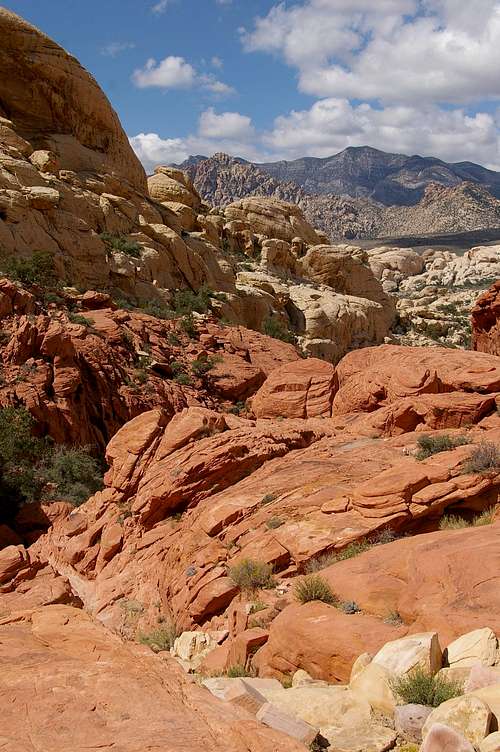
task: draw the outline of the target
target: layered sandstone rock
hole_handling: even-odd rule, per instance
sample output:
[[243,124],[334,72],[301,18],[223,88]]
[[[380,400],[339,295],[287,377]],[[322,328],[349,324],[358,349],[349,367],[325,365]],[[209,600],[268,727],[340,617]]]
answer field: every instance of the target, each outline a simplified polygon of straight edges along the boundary
[[497,281],[482,295],[478,299],[472,311],[472,341],[473,349],[479,351],[488,353],[499,356],[500,352],[499,316],[500,310],[500,281]]

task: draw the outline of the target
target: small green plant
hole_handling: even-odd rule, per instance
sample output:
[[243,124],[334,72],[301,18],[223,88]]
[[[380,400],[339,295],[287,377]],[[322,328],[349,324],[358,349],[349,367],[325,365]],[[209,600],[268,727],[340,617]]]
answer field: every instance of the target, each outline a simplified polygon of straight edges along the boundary
[[273,493],[268,493],[262,498],[261,503],[261,504],[265,505],[270,503],[277,499],[277,495]]
[[242,401],[238,401],[229,409],[229,413],[236,415],[238,415],[243,411],[246,409],[246,403]]
[[181,328],[188,337],[192,339],[196,338],[198,334],[193,314],[190,313],[183,316],[180,320],[179,324]]
[[296,337],[283,323],[278,317],[268,316],[263,323],[263,332],[267,335],[279,340],[293,344],[296,342]]
[[463,694],[463,685],[457,681],[449,680],[444,677],[432,674],[421,666],[417,666],[406,674],[393,679],[390,684],[393,691],[404,704],[415,704],[436,707],[448,700]]
[[229,575],[235,584],[242,590],[247,592],[251,592],[261,588],[266,589],[274,587],[275,583],[272,566],[266,563],[249,559],[245,559],[230,568]]
[[167,320],[172,319],[176,314],[164,304],[157,300],[148,300],[139,304],[139,308],[147,314],[162,320]]
[[226,676],[229,678],[250,677],[252,676],[252,673],[246,669],[242,664],[236,664],[229,667],[226,672]]
[[93,322],[89,319],[79,314],[70,313],[68,313],[68,318],[71,323],[85,326],[86,327],[93,327]]
[[402,618],[400,614],[397,610],[390,610],[384,618],[384,622],[393,626],[400,626],[404,623]]
[[45,456],[40,468],[41,480],[51,489],[45,491],[43,495],[45,499],[61,499],[69,501],[77,507],[103,486],[103,473],[97,460],[91,456],[88,450],[84,448],[60,446],[56,446]]
[[465,436],[457,436],[451,437],[445,434],[432,436],[430,435],[425,435],[418,438],[417,443],[419,448],[415,456],[419,460],[423,460],[437,453],[449,451],[459,446],[465,445],[470,443],[470,439]]
[[252,603],[250,609],[249,614],[253,614],[257,613],[262,610],[264,610],[269,607],[268,606],[267,604],[261,601],[254,601],[256,602]]
[[145,634],[140,634],[138,639],[141,644],[147,645],[157,652],[170,650],[173,646],[175,640],[181,632],[173,620],[168,620],[157,629]]
[[361,609],[356,602],[352,601],[346,601],[341,603],[339,607],[344,613],[349,614],[353,614],[361,612]]
[[36,284],[44,286],[55,284],[56,280],[56,275],[53,255],[46,251],[34,251],[30,258],[11,257],[2,259],[0,264],[3,272],[8,277],[25,285],[31,285]]
[[214,368],[217,363],[222,359],[215,356],[212,356],[204,359],[199,358],[191,363],[191,371],[195,377],[201,377],[205,375]]
[[292,676],[288,675],[283,675],[280,679],[280,681],[284,689],[288,689],[292,688],[293,685]]
[[134,258],[141,258],[141,246],[135,241],[128,240],[124,235],[114,235],[104,231],[100,236],[107,246],[111,248],[112,250],[123,253]]
[[192,383],[190,378],[188,374],[184,372],[179,372],[173,376],[173,381],[180,385],[187,386],[191,385]]
[[173,308],[177,315],[193,314],[193,312],[204,313],[209,310],[211,303],[211,299],[214,295],[213,291],[204,284],[196,293],[191,290],[180,290],[175,292],[173,298]]
[[496,514],[498,510],[498,506],[494,506],[490,507],[479,514],[473,519],[473,526],[477,527],[492,524],[495,518]]
[[500,469],[500,452],[497,446],[491,442],[484,441],[477,447],[473,450],[470,456],[463,466],[464,473],[471,474],[487,474],[491,472],[498,472]]
[[304,575],[295,587],[295,596],[298,601],[303,604],[313,601],[321,601],[330,605],[337,605],[338,600],[332,591],[328,583],[320,575],[314,574]]
[[326,552],[315,557],[310,560],[306,565],[305,569],[306,573],[311,574],[318,572],[332,565],[338,561],[337,555],[333,552]]
[[284,524],[284,520],[282,518],[278,517],[273,517],[268,520],[267,520],[266,524],[267,528],[272,530],[278,528]]
[[456,515],[444,515],[441,519],[439,525],[439,530],[450,530],[461,529],[469,527],[472,524],[464,518]]
[[337,553],[337,561],[353,558],[370,549],[370,542],[365,539],[361,539],[361,540],[353,542]]

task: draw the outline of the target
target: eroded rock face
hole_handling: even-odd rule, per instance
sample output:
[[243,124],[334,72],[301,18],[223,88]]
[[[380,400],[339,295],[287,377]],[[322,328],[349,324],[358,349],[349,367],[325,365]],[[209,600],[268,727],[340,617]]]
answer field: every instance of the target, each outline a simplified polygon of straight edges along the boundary
[[482,295],[478,299],[471,315],[472,321],[472,338],[473,349],[479,351],[499,356],[500,352],[500,339],[499,324],[498,320],[500,311],[500,280],[494,284]]
[[[171,659],[167,660],[156,657],[148,648],[123,643],[121,639],[95,623],[82,611],[64,606],[50,606],[0,621],[0,650],[2,665],[2,685],[0,693],[5,709],[2,722],[2,742],[6,751],[47,749],[62,752],[68,749],[98,749],[108,746],[117,746],[125,752],[160,749],[192,750],[199,746],[213,752],[230,749],[235,751],[298,752],[304,748],[285,735],[262,726],[249,713],[215,699],[204,689],[187,681],[181,668]],[[29,724],[19,711],[19,707],[29,708]]]

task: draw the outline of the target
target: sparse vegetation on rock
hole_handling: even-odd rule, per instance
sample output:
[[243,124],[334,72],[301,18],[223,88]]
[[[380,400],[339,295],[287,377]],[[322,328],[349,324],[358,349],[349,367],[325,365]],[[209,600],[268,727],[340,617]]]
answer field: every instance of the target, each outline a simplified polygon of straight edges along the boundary
[[243,591],[247,592],[251,592],[261,588],[271,588],[275,584],[272,567],[268,564],[250,559],[244,559],[230,568],[229,574],[234,583]]
[[416,666],[413,670],[401,676],[391,680],[391,686],[393,691],[403,703],[437,707],[446,701],[463,694],[463,686],[460,682],[447,679],[441,676],[433,674],[420,666]]
[[338,605],[338,599],[334,594],[326,580],[319,575],[315,574],[308,574],[301,578],[295,587],[295,596],[300,603],[304,604],[313,601],[321,601],[330,605]]
[[443,434],[444,435],[425,435],[418,438],[417,443],[419,448],[416,457],[419,460],[423,460],[435,454],[442,452],[449,451],[459,446],[465,445],[470,443],[470,438],[466,436],[451,436]]

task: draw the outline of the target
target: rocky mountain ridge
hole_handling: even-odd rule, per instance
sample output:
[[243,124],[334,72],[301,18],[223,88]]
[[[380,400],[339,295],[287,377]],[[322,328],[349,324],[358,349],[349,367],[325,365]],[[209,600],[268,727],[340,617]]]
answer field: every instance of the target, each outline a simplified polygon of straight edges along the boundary
[[332,239],[344,238],[349,239],[464,232],[492,228],[500,228],[500,202],[479,182],[466,182],[457,180],[450,185],[428,180],[423,186],[417,203],[405,205],[386,205],[369,197],[354,197],[322,193],[314,194],[289,179],[283,182],[263,170],[261,165],[255,165],[220,153],[208,159],[187,160],[185,169],[203,198],[213,204],[223,206],[239,198],[255,195],[281,198],[299,205],[310,222],[322,230]]
[[[470,162],[448,163],[436,158],[386,153],[368,146],[347,148],[335,155],[324,158],[305,157],[290,161],[283,160],[275,163],[254,163],[238,158],[238,162],[243,165],[253,164],[259,171],[270,176],[280,183],[292,182],[309,195],[337,195],[355,198],[368,198],[385,206],[417,204],[423,196],[427,187],[435,183],[450,188],[464,182],[469,182],[482,186],[494,196],[500,199],[500,173]],[[191,170],[208,157],[198,156],[190,158],[183,163],[175,166],[181,169]]]

